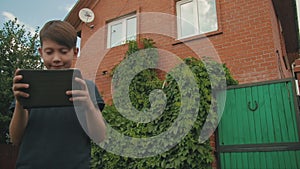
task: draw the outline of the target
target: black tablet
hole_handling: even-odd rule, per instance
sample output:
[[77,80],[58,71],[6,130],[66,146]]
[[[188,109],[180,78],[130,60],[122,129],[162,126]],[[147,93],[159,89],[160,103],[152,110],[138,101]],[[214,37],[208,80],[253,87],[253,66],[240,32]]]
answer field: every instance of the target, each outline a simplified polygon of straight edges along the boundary
[[80,89],[80,85],[74,80],[76,76],[77,77],[82,78],[81,73],[79,69],[71,69],[49,70],[30,70],[22,69],[17,73],[23,76],[23,78],[19,83],[25,83],[29,84],[29,88],[22,90],[31,96],[28,98],[20,98],[20,101],[24,108],[35,108],[46,107],[71,106],[74,104],[69,100],[69,96],[65,95],[67,90],[73,90]]

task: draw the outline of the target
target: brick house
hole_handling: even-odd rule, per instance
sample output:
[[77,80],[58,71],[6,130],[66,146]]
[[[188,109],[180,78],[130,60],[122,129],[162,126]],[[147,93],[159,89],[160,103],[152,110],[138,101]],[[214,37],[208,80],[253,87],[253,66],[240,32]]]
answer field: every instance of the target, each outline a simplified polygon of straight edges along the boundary
[[[297,66],[295,60],[299,58],[299,42],[295,0],[180,0],[132,0],[128,1],[104,0],[79,0],[65,19],[76,28],[81,39],[81,50],[80,57],[76,58],[76,67],[82,68],[85,76],[95,81],[104,99],[108,103],[112,102],[111,93],[111,83],[112,77],[109,75],[113,68],[122,61],[128,46],[123,42],[133,39],[140,42],[143,37],[154,39],[157,48],[183,58],[192,56],[197,57],[209,56],[217,59],[228,66],[234,78],[241,84],[274,80],[293,77]],[[84,23],[79,19],[78,14],[82,8],[90,8],[96,17],[92,22]],[[172,65],[172,60],[164,59],[159,62],[162,67]],[[177,16],[185,19],[180,20]]]
[[[186,44],[191,47],[200,48],[203,35],[208,39],[220,58],[222,63],[225,63],[230,69],[234,77],[240,84],[285,78],[293,76],[292,64],[298,57],[298,28],[296,20],[295,0],[280,1],[278,0],[256,0],[250,1],[218,0],[213,0],[208,4],[198,4],[198,10],[193,8],[194,15],[198,15],[209,19],[211,23],[206,23],[201,28],[201,20],[195,21],[197,25],[195,30],[191,30],[189,26],[182,27],[184,20],[180,23],[175,20],[171,19],[170,23],[162,23],[165,21],[157,21],[159,17],[153,19],[154,15],[165,14],[165,17],[177,16],[186,17],[189,6],[197,6],[188,0],[155,1],[157,0],[147,1],[135,0],[131,1],[85,0],[79,0],[65,20],[75,26],[81,39],[81,53],[79,59],[81,65],[90,65],[84,73],[90,78],[94,78],[106,101],[111,101],[110,85],[111,77],[107,75],[112,69],[116,65],[123,59],[127,46],[121,42],[117,44],[113,42],[119,39],[123,35],[115,35],[115,39],[111,40],[112,35],[107,32],[110,28],[118,30],[121,24],[126,26],[125,20],[129,21],[127,26],[131,27],[132,31],[128,30],[138,42],[143,37],[150,37],[155,41],[158,48],[171,52],[182,58],[196,55],[186,49]],[[78,17],[79,10],[83,8],[91,8],[95,15],[95,19],[90,23],[85,24]],[[205,10],[205,5],[209,6],[208,15],[200,14],[201,10]],[[91,65],[93,61],[98,63],[94,67]],[[190,22],[194,22],[194,19],[186,19]],[[159,36],[165,32],[168,32],[167,35]],[[158,30],[163,26],[164,31]],[[141,16],[147,13],[149,16]],[[102,58],[97,60],[92,60],[96,58]],[[106,55],[99,55],[104,52]],[[149,14],[151,12],[155,12],[155,14]],[[208,56],[211,54],[204,52]],[[153,33],[150,36],[148,32]],[[159,32],[154,35],[155,31]],[[208,24],[212,24],[211,28]],[[158,25],[158,29],[154,27]],[[178,33],[179,28],[181,32]]]

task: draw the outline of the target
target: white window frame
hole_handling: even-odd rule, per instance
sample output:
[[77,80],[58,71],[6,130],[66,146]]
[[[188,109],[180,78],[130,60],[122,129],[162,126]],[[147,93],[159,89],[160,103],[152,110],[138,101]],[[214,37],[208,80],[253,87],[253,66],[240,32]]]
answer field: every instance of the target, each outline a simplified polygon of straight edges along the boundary
[[[134,18],[136,18],[136,23],[135,28],[136,26],[135,38],[136,40],[137,30],[137,17],[135,13],[134,15],[132,15],[125,17],[120,18],[108,23],[107,28],[108,26],[107,39],[107,48],[111,48],[114,47],[119,46],[126,43],[129,39],[127,39],[127,20]],[[116,45],[111,46],[111,27],[114,25],[120,24],[121,23],[122,25],[122,33],[121,37],[123,37],[120,39],[121,43]]]
[[[178,39],[182,39],[198,35],[202,34],[200,28],[200,24],[198,10],[199,12],[198,5],[198,0],[181,0],[176,2],[177,20],[177,37]],[[193,22],[194,22],[196,26],[195,25],[194,33],[190,35],[184,36],[182,36],[181,31],[182,33],[181,22],[181,5],[183,5],[187,3],[192,3],[193,7],[193,17],[194,15]],[[217,6],[216,8],[216,15],[218,15],[217,12],[218,14]],[[217,19],[217,25],[218,23],[218,16]],[[215,3],[217,3],[217,0],[215,0]],[[217,28],[218,29],[219,25]],[[209,32],[204,32],[207,33]],[[213,31],[215,31],[214,29]]]

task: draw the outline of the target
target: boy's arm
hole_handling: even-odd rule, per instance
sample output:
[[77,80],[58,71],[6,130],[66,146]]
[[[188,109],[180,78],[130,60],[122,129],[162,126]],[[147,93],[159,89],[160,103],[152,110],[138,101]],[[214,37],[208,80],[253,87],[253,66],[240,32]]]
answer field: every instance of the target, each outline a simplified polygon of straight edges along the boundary
[[15,145],[19,145],[21,141],[26,127],[28,122],[28,117],[29,115],[28,110],[23,108],[19,101],[19,98],[22,97],[28,98],[29,96],[29,94],[21,91],[21,89],[28,88],[29,88],[29,84],[19,83],[22,78],[23,78],[22,75],[18,75],[18,73],[20,70],[21,69],[17,69],[14,76],[13,81],[12,91],[16,101],[15,100],[14,111],[13,116],[10,123],[9,129],[11,140],[11,142]]
[[98,144],[104,140],[106,135],[106,126],[101,113],[98,107],[96,107],[93,103],[90,107],[89,105],[87,109],[85,109],[86,120],[88,133],[88,134],[93,141]]
[[75,78],[75,82],[76,81],[81,84],[82,88],[82,90],[77,90],[67,91],[66,94],[71,96],[73,96],[69,99],[74,102],[76,112],[78,110],[77,114],[79,117],[80,115],[79,120],[82,126],[89,136],[95,143],[99,143],[105,139],[106,133],[106,126],[100,110],[99,109],[98,105],[94,104],[90,96],[87,84],[86,84],[85,80],[79,78]]
[[23,108],[21,104],[17,101],[16,102],[14,112],[10,123],[9,130],[11,141],[14,145],[19,145],[21,142],[25,129],[27,125],[28,119],[28,110]]

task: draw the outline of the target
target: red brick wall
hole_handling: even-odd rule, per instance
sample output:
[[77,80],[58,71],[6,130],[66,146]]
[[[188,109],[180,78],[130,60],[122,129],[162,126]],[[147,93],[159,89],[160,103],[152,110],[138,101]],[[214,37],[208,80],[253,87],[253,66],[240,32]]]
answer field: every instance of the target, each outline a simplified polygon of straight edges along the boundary
[[277,20],[274,19],[274,13],[271,2],[267,0],[253,0],[249,1],[239,0],[234,1],[223,1],[221,13],[223,26],[223,34],[217,38],[216,44],[220,45],[220,49],[219,51],[223,62],[227,63],[235,78],[241,82],[239,83],[245,83],[276,79],[280,78],[278,70],[278,61],[276,53],[276,50],[280,50],[280,40],[278,36],[278,29]]
[[[234,77],[241,83],[248,83],[268,80],[272,80],[291,76],[290,70],[286,68],[282,59],[285,54],[285,49],[281,42],[282,41],[278,23],[273,9],[271,0],[217,0],[218,4],[219,26],[220,30],[209,36],[209,40],[214,47],[222,62],[226,64],[230,69]],[[111,101],[111,93],[110,84],[111,78],[109,74],[114,66],[118,64],[122,59],[127,49],[126,45],[113,48],[110,50],[106,49],[106,31],[105,24],[109,21],[123,15],[133,12],[141,13],[150,12],[159,12],[174,15],[176,14],[176,2],[172,0],[167,1],[155,0],[150,1],[146,0],[117,1],[105,0],[101,0],[93,9],[96,17],[93,23],[94,27],[93,30],[83,23],[82,28],[82,48],[79,64],[83,67],[88,78],[95,79],[98,86],[106,101]],[[202,55],[210,56],[217,55],[210,49],[206,50],[202,49],[207,45],[207,41],[200,38],[180,43],[173,38],[151,34],[149,35],[140,35],[140,37],[149,37],[153,39],[159,49],[168,51],[182,58],[197,55],[189,50],[186,45],[191,46],[195,49],[201,48]],[[166,24],[152,24],[159,28],[163,25],[163,27],[171,32],[171,35],[175,37],[176,22]],[[144,23],[149,22],[154,22],[160,18],[147,18],[143,20],[138,20],[140,23],[138,30],[144,29]],[[102,76],[102,71],[106,71],[109,73]],[[98,53],[105,53],[105,56]],[[169,64],[166,62],[161,65]]]

